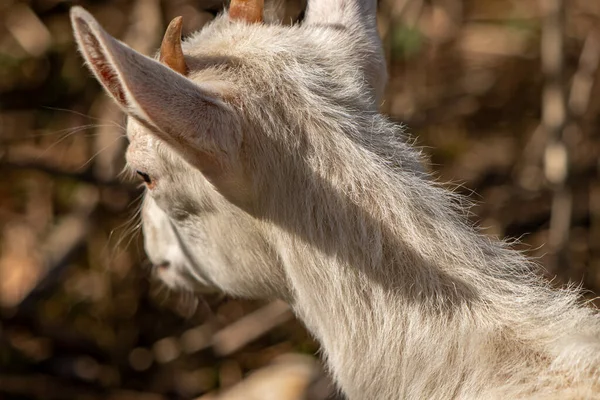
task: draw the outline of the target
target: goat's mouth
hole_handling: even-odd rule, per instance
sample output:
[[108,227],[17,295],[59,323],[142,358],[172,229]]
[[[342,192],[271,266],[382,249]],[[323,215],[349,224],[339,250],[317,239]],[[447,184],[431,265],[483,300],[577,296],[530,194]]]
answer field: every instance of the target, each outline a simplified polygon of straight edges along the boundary
[[216,288],[203,280],[194,274],[190,273],[190,270],[188,266],[174,264],[169,262],[162,262],[160,263],[153,264],[152,271],[152,275],[162,282],[171,289],[178,291],[178,290],[199,294],[209,294],[219,292]]
[[163,262],[159,263],[153,264],[152,271],[152,276],[156,278],[163,283],[169,288],[177,291],[179,290],[192,291],[193,287],[192,282],[184,276],[184,274],[179,273],[178,268],[174,265],[168,262]]

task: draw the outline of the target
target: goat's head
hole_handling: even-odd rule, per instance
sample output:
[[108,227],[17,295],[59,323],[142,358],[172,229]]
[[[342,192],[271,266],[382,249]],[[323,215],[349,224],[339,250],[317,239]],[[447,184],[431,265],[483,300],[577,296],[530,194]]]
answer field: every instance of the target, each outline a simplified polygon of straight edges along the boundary
[[290,291],[273,231],[268,228],[288,220],[291,225],[299,223],[288,211],[300,203],[309,207],[310,201],[322,201],[310,179],[330,155],[339,160],[345,155],[336,153],[337,137],[324,135],[329,125],[340,125],[354,113],[368,115],[376,111],[381,87],[369,82],[369,76],[375,76],[385,68],[380,52],[351,42],[357,37],[338,27],[288,27],[258,23],[262,18],[261,0],[233,0],[229,14],[221,16],[185,42],[181,43],[181,19],[175,19],[169,26],[157,60],[143,56],[113,38],[82,8],[73,8],[71,15],[76,39],[87,64],[107,91],[128,115],[128,168],[138,173],[148,187],[142,214],[146,251],[165,281],[172,286],[213,286],[235,295],[288,297]]

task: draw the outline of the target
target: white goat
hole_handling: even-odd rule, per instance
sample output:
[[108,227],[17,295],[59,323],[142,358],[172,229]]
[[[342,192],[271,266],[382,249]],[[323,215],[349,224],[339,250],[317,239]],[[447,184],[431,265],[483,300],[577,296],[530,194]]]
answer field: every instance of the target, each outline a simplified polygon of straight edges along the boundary
[[71,15],[77,42],[92,72],[129,116],[127,162],[149,184],[143,211],[146,251],[168,284],[192,287],[211,286],[235,296],[285,299],[322,344],[330,370],[349,399],[427,399],[600,398],[600,321],[597,311],[581,306],[576,291],[553,289],[535,273],[536,266],[503,243],[484,236],[469,226],[455,195],[433,183],[422,169],[419,152],[405,142],[401,129],[377,112],[386,79],[384,58],[375,25],[376,0],[310,0],[304,23],[290,27],[262,24],[262,0],[233,0],[230,10],[181,44],[181,18],[175,19],[168,28],[158,61],[137,53],[108,35],[86,11],[74,7]]

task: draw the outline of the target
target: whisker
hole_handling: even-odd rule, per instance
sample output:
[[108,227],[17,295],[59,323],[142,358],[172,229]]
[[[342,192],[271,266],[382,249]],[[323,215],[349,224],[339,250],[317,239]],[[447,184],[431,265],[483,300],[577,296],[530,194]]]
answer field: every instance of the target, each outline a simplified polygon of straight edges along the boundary
[[[141,231],[142,224],[141,221],[140,221],[132,227],[126,236],[130,237],[129,238],[129,239],[125,245],[125,248],[129,248],[132,242],[138,235]],[[139,247],[138,250],[138,256],[140,255],[139,252]]]
[[[124,222],[115,228],[112,229],[109,234],[103,252],[109,254],[108,258],[110,259],[109,263],[116,258],[120,251],[125,251],[128,247],[131,241],[136,235],[136,231],[140,228],[141,223],[136,224],[142,208],[138,205],[132,210],[130,217]],[[143,197],[144,193],[140,193],[137,197],[130,201],[128,207],[130,207],[141,200]],[[122,229],[124,230],[115,244],[111,244],[114,235]],[[126,238],[130,239],[126,246],[123,246],[123,242]],[[110,247],[112,251],[108,251]]]
[[111,143],[110,143],[93,154],[84,164],[80,166],[80,169],[83,169],[87,167],[98,155],[112,146],[118,141],[122,139],[122,136],[115,138]]
[[164,284],[160,283],[151,291],[151,295],[157,299],[160,305],[160,306],[164,307],[165,305],[169,300],[170,299],[173,292],[171,288]]
[[[41,156],[45,155],[49,151],[75,134],[88,129],[96,127],[92,125],[84,125],[59,131],[57,134],[63,132],[67,132],[63,136],[46,148],[44,150],[41,154]],[[86,137],[91,137],[98,136],[98,133],[89,133],[84,135]],[[32,135],[33,137],[38,136],[36,137],[47,136],[51,135],[54,133],[47,133],[49,134]]]
[[[123,223],[112,230],[109,236],[109,241],[111,240],[113,235],[119,230],[124,229],[123,233],[115,245],[115,248],[120,248],[124,239],[132,236],[135,231],[140,228],[142,222],[136,223],[141,212],[141,207],[137,206],[133,211],[132,215]],[[139,201],[140,201],[143,196],[143,193],[131,201],[130,205]],[[130,243],[131,239],[130,240],[128,243]],[[126,249],[128,246],[125,246]]]
[[176,309],[187,319],[191,319],[194,315],[198,308],[199,301],[196,295],[192,291],[185,289],[179,293],[178,301],[176,305]]
[[[23,135],[16,137],[3,140],[0,143],[6,145],[17,143],[28,140],[49,137],[56,135],[61,135],[66,132],[67,134],[59,139],[59,141],[62,141],[74,134],[82,130],[89,129],[107,127],[111,127],[111,125],[95,124],[89,124],[73,127],[58,130],[46,131],[42,131],[38,130],[34,133]],[[83,135],[86,137],[95,137],[101,134],[97,132],[92,132]],[[52,146],[54,146],[58,143],[53,143]]]
[[[99,118],[90,116],[90,115],[79,112],[73,110],[56,107],[46,106],[42,106],[42,109],[43,108],[54,111],[64,112],[83,117],[91,120],[100,121],[106,121],[103,119]],[[109,121],[112,125],[122,129],[122,130],[126,130],[127,129],[123,126],[114,121]]]

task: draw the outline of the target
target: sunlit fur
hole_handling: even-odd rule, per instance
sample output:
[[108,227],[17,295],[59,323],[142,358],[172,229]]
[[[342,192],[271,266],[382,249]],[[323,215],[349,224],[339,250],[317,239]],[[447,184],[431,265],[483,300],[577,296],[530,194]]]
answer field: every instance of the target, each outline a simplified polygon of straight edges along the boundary
[[[150,174],[155,186],[148,191],[143,214],[146,249],[153,263],[172,262],[176,276],[166,277],[173,284],[212,286],[235,296],[285,299],[321,343],[332,374],[348,399],[533,399],[597,398],[600,387],[600,321],[595,310],[581,306],[575,290],[554,290],[535,273],[536,266],[503,243],[480,234],[468,224],[458,197],[433,182],[422,167],[419,151],[408,144],[401,129],[377,111],[385,82],[385,66],[374,20],[375,2],[354,3],[350,0],[312,0],[304,24],[290,27],[230,22],[225,14],[183,43],[190,74],[187,79],[115,42],[80,8],[72,13],[76,38],[91,69],[129,115],[128,167]],[[206,161],[216,157],[217,166]]]

